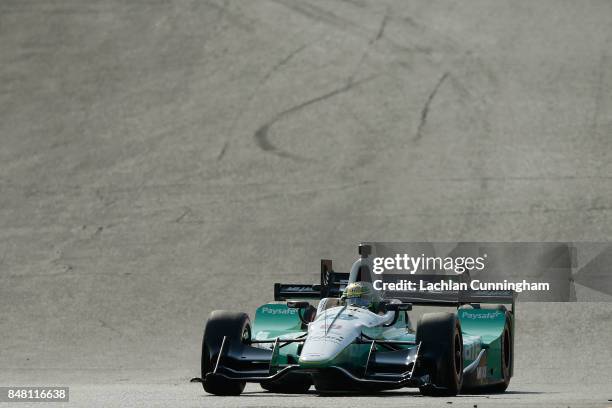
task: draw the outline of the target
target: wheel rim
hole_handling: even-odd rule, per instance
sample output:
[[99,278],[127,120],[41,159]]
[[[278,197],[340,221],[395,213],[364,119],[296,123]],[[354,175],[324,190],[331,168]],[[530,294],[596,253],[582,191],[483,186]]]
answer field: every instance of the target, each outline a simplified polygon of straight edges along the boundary
[[250,339],[251,335],[250,330],[250,328],[247,324],[243,330],[242,334],[241,335],[241,342],[243,343],[247,343]]

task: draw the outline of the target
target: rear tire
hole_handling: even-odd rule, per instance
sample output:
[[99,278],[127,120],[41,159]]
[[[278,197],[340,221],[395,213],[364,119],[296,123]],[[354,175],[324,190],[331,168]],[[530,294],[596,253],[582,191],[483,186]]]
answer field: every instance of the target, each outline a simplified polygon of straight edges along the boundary
[[205,326],[202,345],[201,370],[203,387],[206,392],[216,395],[240,395],[246,386],[244,381],[223,380],[205,377],[213,371],[217,361],[223,340],[226,335],[225,354],[232,344],[245,342],[250,340],[251,332],[250,320],[247,314],[238,312],[220,311],[213,311],[210,316]]
[[510,318],[506,316],[506,321],[503,334],[502,333],[501,350],[501,364],[502,374],[504,379],[503,382],[488,387],[487,391],[493,393],[504,393],[510,384],[511,366],[513,359],[512,340],[511,325]]
[[430,377],[430,384],[420,387],[421,394],[431,396],[456,396],[461,388],[463,380],[463,343],[460,323],[455,313],[427,313],[421,318],[417,326],[416,342],[421,342],[419,353],[426,362]]

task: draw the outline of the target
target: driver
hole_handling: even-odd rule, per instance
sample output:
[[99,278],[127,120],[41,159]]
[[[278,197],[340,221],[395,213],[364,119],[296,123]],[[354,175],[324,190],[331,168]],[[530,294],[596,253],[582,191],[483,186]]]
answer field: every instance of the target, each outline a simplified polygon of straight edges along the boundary
[[341,297],[341,304],[349,306],[354,306],[366,308],[375,313],[379,313],[381,299],[380,295],[373,287],[372,283],[360,281],[348,284]]

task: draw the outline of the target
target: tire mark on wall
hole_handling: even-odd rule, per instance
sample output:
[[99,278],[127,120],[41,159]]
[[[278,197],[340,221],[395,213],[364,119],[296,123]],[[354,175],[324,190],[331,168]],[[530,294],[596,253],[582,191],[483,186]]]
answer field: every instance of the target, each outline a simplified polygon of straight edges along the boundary
[[380,25],[379,30],[375,38],[374,39],[371,43],[375,42],[381,39],[383,35],[385,29],[389,18],[389,14],[388,10],[387,10]]
[[342,31],[349,31],[357,32],[362,31],[363,28],[350,19],[340,16],[325,8],[304,1],[300,2],[281,0],[272,0],[272,1],[289,9],[296,13],[301,15],[314,21],[317,23],[323,23]]
[[223,145],[221,150],[220,151],[217,156],[217,161],[221,160],[224,156],[229,146],[229,141],[226,141]]
[[353,87],[358,86],[374,79],[377,76],[372,76],[362,80],[353,82],[348,82],[343,86],[319,96],[313,98],[285,110],[277,114],[270,120],[258,128],[254,135],[255,140],[258,146],[264,151],[269,152],[281,157],[294,159],[304,161],[305,158],[283,150],[277,147],[269,141],[268,136],[269,131],[272,126],[281,120],[294,114],[305,108],[351,90]]
[[362,54],[360,58],[355,65],[353,71],[348,79],[348,83],[352,83],[357,75],[363,63],[369,55],[371,49],[382,37],[389,18],[389,10],[388,7],[382,19],[378,29],[376,35],[369,40],[364,52]]
[[416,134],[412,141],[417,141],[422,138],[424,129],[427,123],[427,120],[431,104],[444,81],[448,78],[449,74],[450,73],[446,72],[441,77],[436,84],[430,93],[421,111],[420,119]]
[[260,85],[265,84],[276,71],[288,63],[292,58],[298,54],[308,46],[308,44],[304,44],[291,52],[281,60],[272,67],[261,80]]
[[[248,108],[251,102],[258,93],[260,88],[265,85],[275,72],[290,62],[294,57],[305,49],[310,44],[305,44],[292,51],[278,62],[270,69],[268,71],[259,82],[244,104],[244,106],[236,116],[231,124],[229,134],[232,135],[238,122]],[[225,155],[229,147],[229,140],[227,140],[220,151],[217,156],[217,161],[220,161]]]

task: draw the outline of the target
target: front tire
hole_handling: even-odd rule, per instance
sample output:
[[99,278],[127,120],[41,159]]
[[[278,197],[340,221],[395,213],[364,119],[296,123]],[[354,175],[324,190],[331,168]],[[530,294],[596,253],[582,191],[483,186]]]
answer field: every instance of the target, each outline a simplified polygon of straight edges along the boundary
[[458,394],[463,382],[463,343],[460,323],[455,313],[430,313],[423,315],[417,327],[416,342],[421,342],[419,353],[425,361],[430,375],[430,384],[420,387],[421,394],[431,396],[454,396]]
[[223,311],[213,311],[210,316],[205,326],[202,345],[201,367],[202,381],[203,387],[206,392],[216,395],[240,395],[246,386],[244,381],[221,380],[217,378],[207,378],[207,374],[213,372],[215,366],[221,350],[223,339],[226,336],[225,353],[233,344],[246,342],[250,341],[251,331],[250,319],[246,313]]

